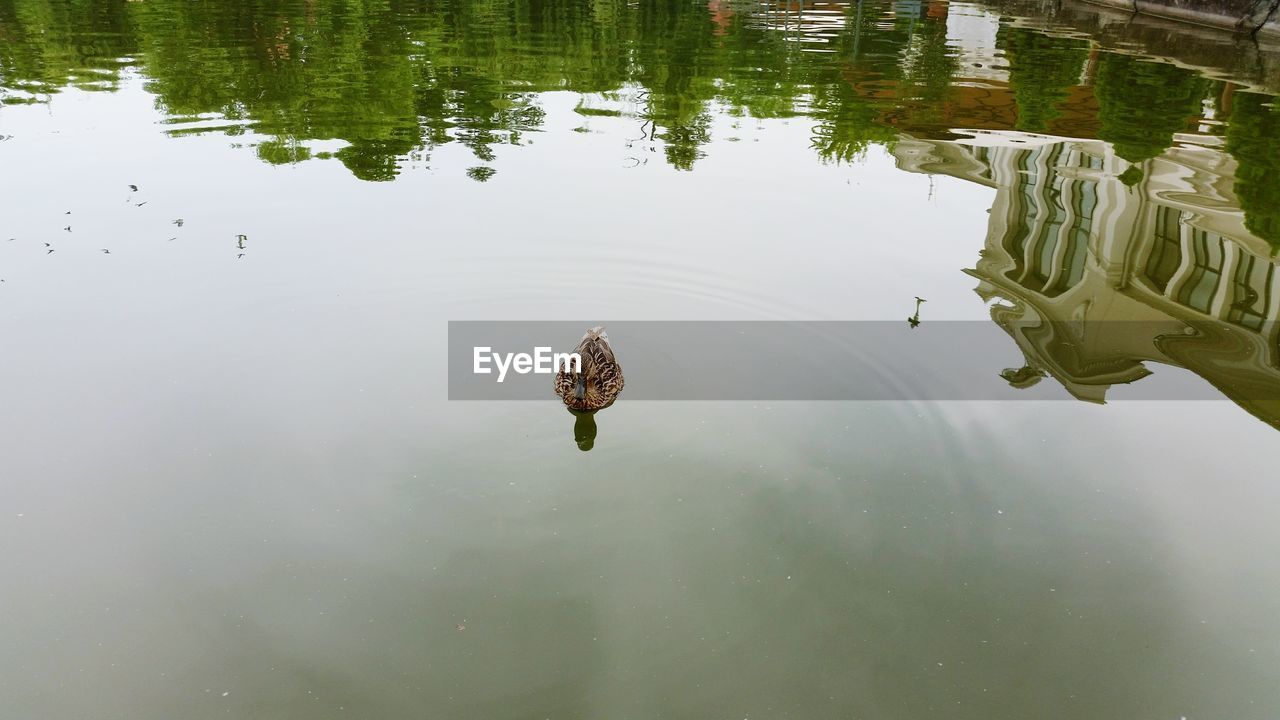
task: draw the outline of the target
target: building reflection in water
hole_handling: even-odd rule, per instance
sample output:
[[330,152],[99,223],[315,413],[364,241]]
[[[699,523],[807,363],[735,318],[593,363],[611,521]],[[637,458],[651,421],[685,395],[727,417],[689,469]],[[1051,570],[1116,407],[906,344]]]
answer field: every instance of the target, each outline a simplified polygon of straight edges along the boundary
[[1111,385],[1134,382],[1151,373],[1143,364],[1153,362],[1187,368],[1264,421],[1280,428],[1280,281],[1271,245],[1250,232],[1234,193],[1235,159],[1210,144],[1215,138],[1191,137],[1156,157],[1132,164],[1116,155],[1112,145],[1098,140],[1069,140],[1026,133],[972,131],[972,138],[956,141],[903,138],[894,150],[901,168],[915,172],[942,173],[996,189],[985,245],[974,268],[965,271],[979,281],[975,292],[992,303],[992,319],[1007,331],[1026,357],[1026,366],[1001,373],[1014,386],[1032,385],[1041,373],[1052,376],[1077,398],[1102,403]]

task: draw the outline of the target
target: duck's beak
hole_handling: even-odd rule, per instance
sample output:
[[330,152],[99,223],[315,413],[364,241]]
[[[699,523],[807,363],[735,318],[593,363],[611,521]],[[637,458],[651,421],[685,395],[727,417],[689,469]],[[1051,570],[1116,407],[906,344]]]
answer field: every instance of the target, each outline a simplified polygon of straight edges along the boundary
[[582,375],[578,375],[576,378],[574,394],[576,399],[580,401],[584,399],[585,395],[585,382]]

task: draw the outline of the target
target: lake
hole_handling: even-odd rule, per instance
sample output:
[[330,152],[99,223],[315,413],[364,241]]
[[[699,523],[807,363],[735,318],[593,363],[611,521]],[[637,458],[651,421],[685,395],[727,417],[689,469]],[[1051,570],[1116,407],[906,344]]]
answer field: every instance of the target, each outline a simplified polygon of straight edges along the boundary
[[[636,1],[604,0],[223,0],[0,0],[0,715],[13,718],[912,719],[1119,718],[1273,720],[1280,707],[1280,142],[1280,50],[1239,37],[1073,3]],[[629,385],[586,431],[555,398],[462,400],[450,371],[450,328],[471,320],[531,328],[608,326]],[[714,328],[794,328],[800,321],[886,327],[925,374],[977,367],[957,395],[927,389],[875,345],[842,352],[766,334],[780,358],[813,356],[834,377],[862,362],[899,395],[785,395],[787,365],[677,340]],[[711,394],[697,378],[745,378],[731,393]],[[673,383],[645,378],[646,356],[667,362]]]

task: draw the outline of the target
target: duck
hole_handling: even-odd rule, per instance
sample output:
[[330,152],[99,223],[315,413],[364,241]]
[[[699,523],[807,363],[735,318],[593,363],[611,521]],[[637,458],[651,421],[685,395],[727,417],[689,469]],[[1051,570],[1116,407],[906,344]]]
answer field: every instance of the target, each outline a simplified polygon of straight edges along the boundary
[[614,402],[624,387],[624,379],[607,334],[602,326],[596,326],[586,331],[574,351],[581,358],[581,366],[576,372],[568,368],[559,370],[555,377],[555,391],[570,411],[593,412],[609,407]]

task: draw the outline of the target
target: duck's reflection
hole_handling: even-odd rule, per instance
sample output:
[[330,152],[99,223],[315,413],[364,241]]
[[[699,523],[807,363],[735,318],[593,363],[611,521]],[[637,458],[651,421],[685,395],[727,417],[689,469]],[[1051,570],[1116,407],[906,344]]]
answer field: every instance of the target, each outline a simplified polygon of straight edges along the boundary
[[597,426],[594,418],[595,412],[569,409],[570,414],[575,415],[574,432],[574,442],[580,450],[585,452],[592,450],[597,434]]

